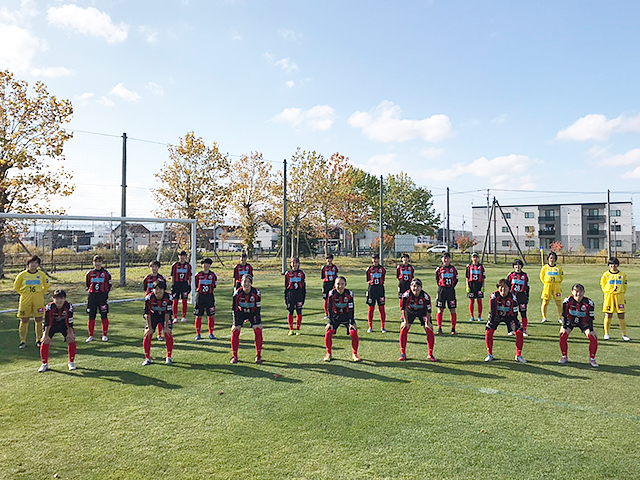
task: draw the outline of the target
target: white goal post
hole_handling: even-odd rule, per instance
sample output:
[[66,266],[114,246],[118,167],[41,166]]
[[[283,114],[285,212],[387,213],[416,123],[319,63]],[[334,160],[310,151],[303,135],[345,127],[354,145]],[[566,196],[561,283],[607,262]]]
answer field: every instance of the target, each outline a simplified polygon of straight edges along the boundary
[[[191,260],[192,270],[191,293],[191,302],[195,304],[196,252],[197,240],[196,236],[197,232],[195,219],[167,218],[116,217],[82,216],[60,215],[34,214],[4,213],[0,213],[0,218],[9,220],[13,219],[18,220],[40,220],[63,221],[91,221],[118,222],[122,225],[129,223],[141,223],[148,222],[169,224],[170,223],[177,223],[190,224],[191,228]],[[125,257],[121,256],[121,262],[120,266],[121,272],[121,281],[126,278],[122,272],[126,272],[126,266],[123,262]]]

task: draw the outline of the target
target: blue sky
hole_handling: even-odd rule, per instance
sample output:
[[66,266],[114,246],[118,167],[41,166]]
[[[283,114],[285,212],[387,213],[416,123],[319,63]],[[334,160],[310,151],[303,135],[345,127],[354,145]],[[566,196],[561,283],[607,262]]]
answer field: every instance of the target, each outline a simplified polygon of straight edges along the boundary
[[640,177],[640,53],[640,2],[562,1],[524,2],[502,1],[127,1],[4,1],[0,11],[0,66],[31,82],[42,80],[54,95],[72,100],[75,112],[71,128],[80,132],[69,143],[66,162],[75,174],[77,193],[62,202],[72,214],[108,215],[119,211],[120,155],[119,134],[156,143],[133,142],[129,158],[129,215],[150,216],[153,206],[148,193],[167,154],[162,144],[173,143],[190,130],[234,156],[258,150],[277,167],[299,147],[329,156],[338,150],[355,164],[375,174],[408,172],[418,184],[432,188],[438,213],[445,210],[444,188],[451,187],[452,226],[470,225],[471,206],[485,203],[486,188],[504,204],[567,201],[605,201],[607,188],[614,191],[613,200],[635,199]]

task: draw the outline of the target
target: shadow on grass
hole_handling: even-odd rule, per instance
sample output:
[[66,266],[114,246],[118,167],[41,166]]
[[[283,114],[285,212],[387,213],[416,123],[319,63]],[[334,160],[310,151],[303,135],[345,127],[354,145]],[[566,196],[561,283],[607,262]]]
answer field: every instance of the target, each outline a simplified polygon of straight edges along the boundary
[[491,373],[468,370],[460,368],[453,368],[447,365],[451,363],[458,364],[464,364],[481,365],[485,362],[453,362],[449,361],[445,362],[433,362],[414,360],[410,360],[403,362],[387,362],[365,361],[364,363],[379,367],[385,367],[396,368],[401,367],[409,370],[448,375],[461,375],[489,379],[502,379],[506,377]]
[[589,363],[587,362],[570,361],[569,363],[562,365],[557,364],[557,362],[545,362],[544,365],[554,366],[563,369],[574,369],[587,371],[591,371],[595,373],[600,372],[604,372],[616,374],[635,376],[640,376],[640,365],[628,365],[624,366],[620,365],[605,365],[601,364],[598,368],[591,367]]
[[[301,383],[302,380],[291,378],[281,374],[272,372],[268,370],[269,365],[273,365],[269,362],[265,362],[262,366],[250,365],[250,360],[243,361],[241,355],[240,360],[238,364],[212,364],[190,363],[182,362],[173,364],[172,368],[204,370],[209,372],[244,376],[250,378],[263,378],[286,383]],[[247,355],[247,358],[252,358],[252,356]]]
[[[387,376],[356,368],[353,368],[342,364],[343,362],[353,364],[348,358],[345,351],[345,359],[335,358],[332,362],[304,363],[269,362],[269,364],[287,369],[309,371],[318,373],[358,379],[367,379],[376,380],[384,382],[411,383],[409,380]],[[374,365],[371,362],[363,361],[359,365]]]
[[[578,375],[574,375],[569,372],[561,372],[556,370],[544,368],[538,364],[531,363],[521,364],[513,360],[505,359],[501,360],[497,357],[491,364],[491,368],[498,368],[504,370],[508,370],[540,375],[555,377],[573,379],[587,380],[590,377]],[[557,366],[557,364],[545,363],[544,365],[553,365]]]
[[133,371],[125,370],[104,370],[79,367],[75,372],[63,371],[57,371],[60,373],[76,377],[90,378],[94,378],[122,384],[141,386],[153,386],[166,389],[179,389],[183,386],[169,383],[163,380],[143,375]]

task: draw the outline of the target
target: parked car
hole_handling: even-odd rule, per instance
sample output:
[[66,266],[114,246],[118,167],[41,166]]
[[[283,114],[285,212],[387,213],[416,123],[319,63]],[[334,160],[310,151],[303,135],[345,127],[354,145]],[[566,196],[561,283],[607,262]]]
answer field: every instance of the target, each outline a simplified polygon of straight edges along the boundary
[[427,252],[432,253],[442,253],[448,251],[448,249],[446,245],[434,245],[427,250]]
[[242,250],[242,246],[237,244],[230,244],[228,248],[228,251],[231,252],[241,252]]

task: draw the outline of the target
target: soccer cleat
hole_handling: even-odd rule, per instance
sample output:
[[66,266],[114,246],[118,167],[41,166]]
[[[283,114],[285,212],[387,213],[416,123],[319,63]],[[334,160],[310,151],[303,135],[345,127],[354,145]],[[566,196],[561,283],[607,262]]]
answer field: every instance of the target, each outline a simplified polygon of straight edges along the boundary
[[76,370],[76,367],[75,362],[69,362],[68,365],[68,369],[71,371]]
[[234,357],[233,355],[230,361],[231,364],[237,364],[238,362],[238,358],[235,354]]
[[559,318],[558,321],[561,325],[563,323],[563,319],[561,318]]
[[295,335],[298,336],[300,335],[300,330],[296,330]]
[[475,319],[472,315],[469,320],[471,322],[475,322]]
[[367,333],[373,333],[373,330],[370,326],[367,331]]
[[405,354],[401,354],[399,358],[398,357],[398,361],[406,361],[407,358]]
[[520,363],[527,363],[526,359],[523,356],[519,355],[515,357],[515,360]]
[[288,335],[288,336],[292,336],[295,335],[295,334],[294,330],[289,330]]
[[330,320],[330,317],[327,315],[325,315],[324,318],[324,320]]
[[508,334],[508,336],[512,336],[516,333],[513,331],[509,331]]
[[209,339],[216,339],[215,335],[212,333],[209,334]]
[[108,340],[108,339],[107,335],[102,335],[101,341],[102,340],[103,342],[107,342]]
[[181,318],[181,323],[187,323],[187,319],[184,317]]
[[259,365],[263,363],[263,361],[261,355],[257,355],[255,358],[255,363]]
[[94,339],[94,337],[93,336],[89,336],[86,340],[86,343],[89,343],[93,341]]
[[494,360],[494,356],[492,354],[488,354],[485,358],[484,361],[486,362],[490,362]]
[[325,362],[329,362],[332,360],[332,356],[331,353],[327,353],[324,358],[323,361]]
[[197,340],[201,340],[201,336],[200,334],[196,334],[195,338],[196,342]]
[[382,334],[387,333],[387,330],[384,328],[382,328],[381,331]]
[[41,346],[41,342],[39,341],[37,341],[35,345],[36,345],[37,348],[40,348]]
[[482,318],[480,317],[481,316],[477,317],[476,321],[478,322],[482,322]]
[[622,335],[622,337],[623,341],[627,341],[627,342],[631,340],[627,335]]
[[525,331],[523,331],[523,335],[524,337],[528,337],[529,336],[527,332]]
[[151,358],[145,358],[143,362],[142,361],[142,366],[147,366],[151,364],[152,362]]
[[48,364],[46,363],[42,363],[38,370],[39,373],[42,373],[47,371],[48,369]]
[[163,341],[165,340],[163,336],[157,336],[157,340],[159,341]]
[[595,368],[599,367],[598,363],[596,362],[595,358],[590,358],[589,362],[590,366],[595,367]]
[[18,348],[21,349],[25,349],[26,347],[26,343],[24,342],[22,342],[20,343]]
[[353,353],[352,356],[352,361],[355,362],[360,362],[361,360],[359,356],[355,353]]
[[604,340],[608,340],[610,339],[610,335],[609,334],[605,334],[603,337]]
[[542,318],[541,323],[546,323],[547,321],[547,319],[546,318]]
[[165,364],[167,365],[171,365],[173,364],[172,357],[166,357]]
[[452,329],[451,332],[451,336],[455,336],[456,334],[456,333],[455,329]]
[[438,328],[437,333],[435,334],[439,335],[442,335],[443,333],[442,328]]
[[437,362],[437,361],[436,357],[432,355],[428,355],[427,358],[428,361],[433,362]]
[[559,359],[558,363],[561,364],[565,364],[569,362],[568,357],[565,355],[564,355]]
[[174,324],[178,322],[177,318],[174,318],[172,321],[173,325]]

